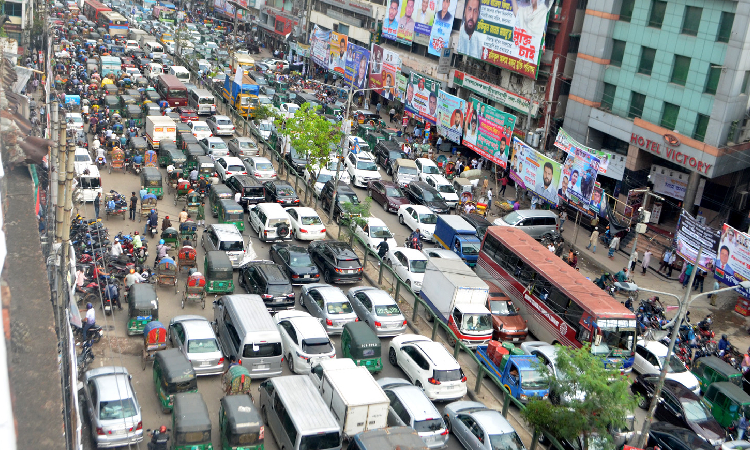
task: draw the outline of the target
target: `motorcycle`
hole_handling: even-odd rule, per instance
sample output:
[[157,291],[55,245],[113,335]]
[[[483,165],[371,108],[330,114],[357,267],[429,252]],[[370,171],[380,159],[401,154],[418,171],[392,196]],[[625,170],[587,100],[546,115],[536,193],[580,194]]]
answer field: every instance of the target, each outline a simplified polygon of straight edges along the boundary
[[80,379],[87,370],[89,363],[94,361],[94,356],[92,348],[92,343],[90,340],[76,345],[81,345],[82,350],[77,358],[78,378]]
[[415,249],[422,250],[423,246],[422,241],[418,238],[407,238],[405,241],[404,245],[405,247]]
[[83,332],[83,328],[72,325],[75,336],[83,341],[92,341],[95,343],[99,342],[103,336],[103,330],[101,326],[94,324],[88,331],[88,335],[84,339]]
[[149,221],[149,233],[151,238],[155,238],[154,237],[157,233],[157,224],[155,223],[151,223],[151,221]]
[[97,166],[100,170],[106,165],[106,161],[105,157],[101,156],[98,156],[96,160]]
[[157,430],[152,431],[146,429],[147,433],[151,433],[151,441],[147,445],[147,450],[168,450],[169,433],[170,429],[166,428],[166,432],[160,432]]

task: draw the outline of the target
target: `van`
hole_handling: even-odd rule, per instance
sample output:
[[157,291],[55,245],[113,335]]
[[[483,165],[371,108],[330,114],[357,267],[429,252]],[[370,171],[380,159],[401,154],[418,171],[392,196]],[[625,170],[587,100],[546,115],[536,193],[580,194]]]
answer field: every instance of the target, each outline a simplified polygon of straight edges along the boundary
[[559,223],[557,214],[548,210],[530,209],[513,211],[506,215],[493,221],[493,225],[506,226],[512,226],[521,229],[535,239],[539,240],[544,236],[559,231]]
[[148,63],[144,69],[144,73],[145,77],[152,81],[156,82],[159,75],[163,74],[163,68],[161,64],[156,63]]
[[148,42],[157,42],[157,39],[153,36],[149,34],[144,34],[146,35],[141,35],[139,38],[139,44],[142,50],[143,48],[145,53],[145,44]]
[[410,183],[418,180],[418,169],[415,161],[408,159],[400,158],[392,161],[392,167],[393,181],[397,183],[400,187],[404,187]]
[[97,196],[97,194],[102,194],[101,179],[97,166],[93,164],[75,164],[77,188],[81,194],[81,201],[86,202],[93,202]]
[[243,295],[224,295],[214,302],[214,325],[223,350],[228,359],[234,356],[238,363],[248,370],[251,378],[265,378],[280,375],[282,371],[283,354],[280,334],[273,319],[261,297],[257,295],[241,294]]
[[346,450],[399,450],[403,449],[420,450],[427,450],[426,446],[415,430],[410,427],[389,427],[389,428],[374,430],[363,432],[353,437]]
[[200,72],[208,74],[211,70],[211,66],[210,62],[205,59],[199,59],[197,62],[197,70]]
[[142,44],[142,49],[143,47],[145,54],[153,60],[157,55],[160,56],[164,53],[164,49],[162,45],[158,42],[154,41],[149,41]]
[[188,106],[196,110],[197,114],[202,115],[210,115],[216,113],[216,107],[215,98],[211,92],[205,89],[193,89],[188,96]]
[[307,376],[297,375],[272,378],[262,382],[259,389],[261,410],[265,412],[266,422],[276,441],[278,447],[290,450],[312,449],[321,450],[341,449],[341,435],[338,424]]
[[246,257],[250,257],[250,259],[255,259],[255,253],[250,245],[246,247],[241,233],[233,223],[225,224],[210,224],[204,231],[201,238],[201,245],[205,251],[222,251],[226,253],[232,263],[233,268],[239,268],[243,263]]
[[190,73],[188,69],[182,66],[171,66],[169,69],[169,74],[173,75],[178,78],[181,82],[186,83],[190,83]]
[[249,208],[248,219],[249,226],[258,233],[259,239],[264,242],[280,240],[291,240],[291,225],[288,213],[279,203],[260,203]]

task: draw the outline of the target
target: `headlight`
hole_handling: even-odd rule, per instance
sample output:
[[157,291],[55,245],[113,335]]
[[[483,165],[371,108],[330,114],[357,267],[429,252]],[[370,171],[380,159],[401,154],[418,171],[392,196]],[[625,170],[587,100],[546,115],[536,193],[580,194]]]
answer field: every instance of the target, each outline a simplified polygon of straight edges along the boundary
[[520,398],[523,402],[524,400],[528,400],[528,398],[525,394],[521,394],[520,397]]

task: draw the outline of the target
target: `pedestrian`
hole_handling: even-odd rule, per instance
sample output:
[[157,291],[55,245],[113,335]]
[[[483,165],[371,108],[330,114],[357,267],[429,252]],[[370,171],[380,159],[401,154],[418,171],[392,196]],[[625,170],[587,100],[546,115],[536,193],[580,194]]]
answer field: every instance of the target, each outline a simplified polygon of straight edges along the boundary
[[136,210],[138,199],[134,190],[131,194],[130,200],[129,213],[130,219],[131,221],[135,221],[136,214]]
[[737,430],[738,434],[737,439],[738,441],[742,440],[747,431],[750,424],[747,419],[743,411],[740,415],[739,420],[737,426]]
[[595,227],[590,237],[590,241],[588,246],[585,248],[589,249],[593,247],[592,252],[596,254],[596,249],[598,241],[599,234],[598,227]]
[[[564,224],[567,219],[567,213],[566,209],[563,209],[561,211],[559,215],[560,225],[560,232],[564,232]],[[504,192],[505,188],[505,184],[507,183],[505,175],[502,180],[506,182],[503,184],[503,188],[500,192]],[[564,208],[565,207],[561,205],[562,208]]]
[[380,115],[381,105],[381,104],[379,101],[376,105],[376,112],[379,116]]
[[631,255],[629,259],[628,268],[630,273],[632,274],[639,257],[638,251],[634,250]]
[[95,217],[97,219],[99,219],[100,208],[101,198],[101,193],[99,192],[96,197],[93,203],[94,203]]
[[[389,250],[389,245],[385,236],[383,239],[377,246],[378,255],[381,260],[384,259]],[[377,264],[380,265],[380,263]]]
[[650,249],[648,247],[643,256],[642,263],[642,275],[645,275],[647,270],[649,267],[650,261],[652,254],[652,253]]
[[504,175],[501,179],[501,185],[500,194],[503,198],[504,197],[508,182],[508,180],[507,175]]
[[615,251],[619,248],[620,240],[619,236],[615,236],[610,243],[608,254],[608,257],[613,260]]
[[482,191],[486,193],[488,190],[488,179],[485,175],[483,182],[483,186]]
[[659,267],[658,272],[662,272],[662,270],[666,270],[667,269],[669,265],[669,261],[671,257],[672,252],[670,248],[665,248],[664,252],[663,252]]
[[487,212],[490,212],[492,208],[492,204],[493,194],[491,187],[487,192]]
[[181,212],[180,212],[178,217],[179,221],[179,223],[183,223],[187,221],[188,217],[188,214],[185,207],[184,206]]
[[197,224],[205,228],[205,202],[201,201],[200,206],[199,204],[196,217],[197,223]]
[[700,268],[698,268],[696,274],[695,279],[693,285],[693,291],[698,290],[699,285],[700,287],[700,292],[702,293],[704,289],[704,280],[707,273],[707,272]]
[[690,277],[692,273],[693,267],[694,269],[693,264],[687,263],[687,266],[684,272],[683,276],[682,285],[683,283],[683,288],[685,288],[689,282]]

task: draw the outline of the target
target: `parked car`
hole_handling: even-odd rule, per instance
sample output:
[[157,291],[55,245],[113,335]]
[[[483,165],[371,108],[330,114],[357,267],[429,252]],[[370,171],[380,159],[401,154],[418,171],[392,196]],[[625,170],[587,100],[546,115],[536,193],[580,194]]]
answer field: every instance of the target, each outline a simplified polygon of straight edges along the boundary
[[236,175],[247,175],[247,170],[240,158],[227,156],[224,157],[217,157],[214,162],[217,174],[219,178],[222,182],[226,182],[228,177]]
[[313,208],[305,207],[291,207],[286,209],[290,219],[292,232],[295,238],[299,240],[309,240],[324,239],[326,236],[326,228],[318,214]]
[[272,261],[264,261],[252,261],[245,264],[240,268],[238,279],[240,286],[249,294],[256,294],[260,296],[266,304],[268,309],[275,311],[286,309],[293,309],[295,302],[295,294],[291,282],[287,277],[286,272],[283,268]]
[[651,424],[650,431],[646,445],[646,448],[652,449],[657,447],[661,450],[714,450],[714,447],[707,442],[697,434],[687,429],[667,422],[655,422]]
[[126,368],[122,367],[106,366],[93,369],[85,372],[82,384],[83,390],[84,408],[88,417],[91,422],[89,427],[92,435],[92,442],[99,448],[130,445],[136,445],[143,440],[143,427],[141,409],[131,382],[131,377]]
[[428,259],[420,250],[402,247],[392,247],[389,250],[386,260],[400,278],[405,281],[413,292],[418,293],[421,291],[424,276]]
[[312,259],[316,264],[322,273],[325,281],[330,284],[336,283],[359,282],[362,280],[364,271],[358,257],[349,245],[343,242],[334,240],[319,240],[309,243],[308,250]]
[[344,326],[348,323],[357,321],[358,319],[348,298],[340,288],[327,284],[314,284],[306,285],[302,287],[299,303],[313,316],[319,318],[324,327],[329,335],[341,334]]
[[437,216],[427,206],[421,205],[413,205],[409,204],[400,206],[397,214],[400,224],[405,225],[413,231],[419,229],[422,239],[429,241],[433,241],[433,236],[437,220]]
[[277,203],[285,207],[295,206],[299,205],[299,199],[293,187],[287,181],[281,180],[271,180],[265,182],[264,186],[266,198],[266,202],[273,203]]
[[279,311],[274,317],[281,335],[283,353],[287,361],[290,371],[299,374],[309,373],[312,367],[322,361],[336,357],[336,350],[327,333],[318,319],[303,311],[291,310],[287,311]]
[[387,225],[381,219],[373,217],[364,218],[365,223],[363,228],[359,223],[355,226],[355,235],[362,239],[368,248],[375,250],[380,243],[385,239],[386,239],[390,248],[394,248],[398,245]]
[[173,348],[179,349],[191,363],[196,375],[212,375],[224,373],[224,359],[221,347],[217,339],[211,324],[205,317],[197,315],[179,315],[172,318],[169,323],[168,334]]
[[406,331],[407,321],[395,300],[386,291],[372,287],[363,286],[351,288],[346,295],[350,300],[353,308],[360,320],[365,322],[380,337],[398,336]]
[[276,263],[285,269],[288,277],[293,284],[310,283],[314,283],[320,281],[320,273],[317,267],[312,260],[306,248],[301,246],[285,243],[277,243],[272,245],[269,251],[269,258]]
[[505,417],[498,411],[489,408],[479,402],[467,401],[459,401],[447,404],[444,409],[444,419],[449,429],[466,450],[489,450],[508,449],[523,450],[524,446],[518,434]]
[[214,135],[218,136],[223,135],[227,135],[232,136],[235,131],[235,127],[229,117],[222,115],[215,115],[207,118],[206,122]]
[[[666,357],[668,348],[659,342],[640,339],[637,342],[633,365],[633,370],[640,374],[659,374],[666,361]],[[679,383],[696,394],[700,395],[700,386],[697,377],[690,372],[682,361],[672,353],[668,366],[666,377]]]
[[448,214],[450,209],[440,195],[439,192],[424,182],[412,182],[404,190],[405,194],[412,204],[426,206],[436,214]]
[[410,204],[409,200],[398,185],[394,182],[383,180],[370,181],[368,185],[368,195],[373,198],[374,202],[379,203],[386,212],[396,212],[401,205]]
[[256,156],[243,159],[244,164],[247,169],[248,173],[263,181],[271,180],[275,180],[277,176],[275,169],[272,164],[271,161],[264,157]]
[[258,156],[259,150],[255,142],[251,139],[247,137],[236,137],[229,140],[228,143],[229,152],[233,155],[239,158],[243,158],[255,156]]

